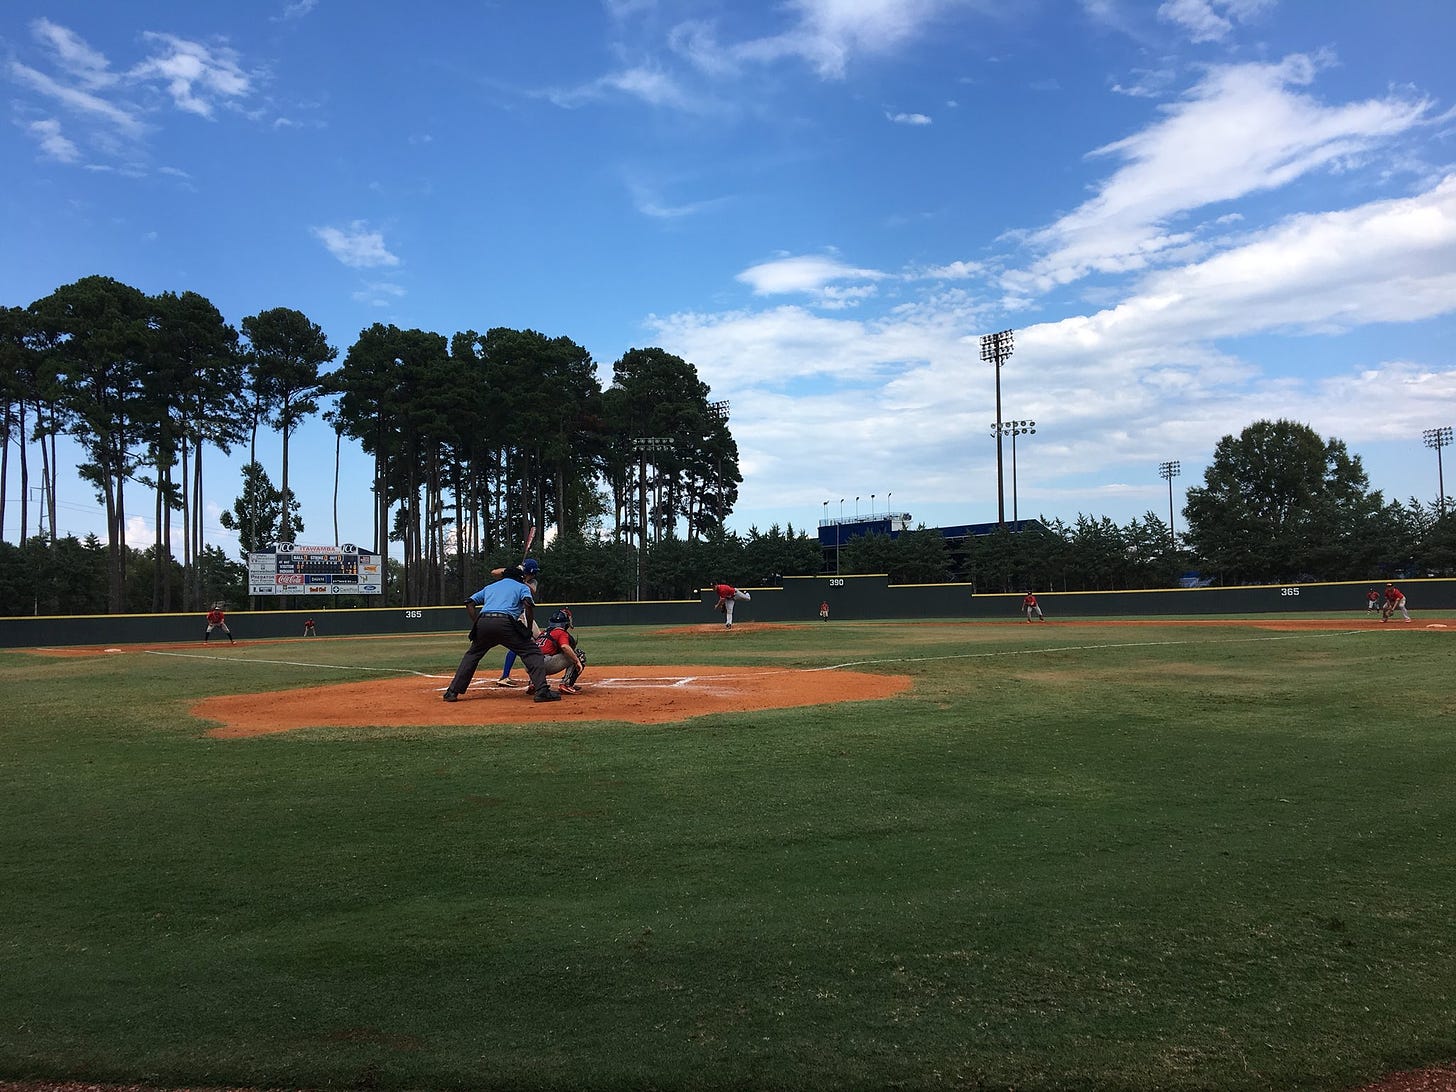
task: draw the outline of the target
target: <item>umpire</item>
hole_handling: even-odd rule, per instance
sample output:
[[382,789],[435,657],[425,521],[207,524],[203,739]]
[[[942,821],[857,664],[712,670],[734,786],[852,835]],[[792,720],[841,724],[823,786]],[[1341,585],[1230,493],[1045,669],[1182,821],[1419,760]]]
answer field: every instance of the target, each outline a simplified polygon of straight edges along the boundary
[[[516,565],[506,569],[500,579],[484,587],[467,600],[466,606],[472,617],[471,643],[443,697],[445,702],[455,702],[468,687],[481,659],[492,648],[500,645],[516,653],[526,667],[536,702],[560,701],[560,694],[551,689],[546,677],[544,657],[530,635],[535,611],[531,590],[523,581],[524,571]],[[524,611],[525,621],[520,620]]]

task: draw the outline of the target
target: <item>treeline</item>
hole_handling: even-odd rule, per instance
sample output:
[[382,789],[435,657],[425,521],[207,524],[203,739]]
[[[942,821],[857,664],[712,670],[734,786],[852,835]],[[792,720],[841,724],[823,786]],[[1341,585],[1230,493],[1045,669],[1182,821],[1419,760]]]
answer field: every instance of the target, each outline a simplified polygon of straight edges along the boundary
[[[236,609],[247,603],[243,566],[203,540],[204,454],[249,446],[240,492],[220,520],[238,533],[242,551],[302,539],[305,523],[289,484],[290,442],[302,422],[319,415],[336,431],[333,530],[313,537],[338,543],[338,451],[346,436],[373,457],[371,546],[392,553],[386,595],[357,605],[426,605],[457,602],[480,585],[491,568],[518,559],[526,526],[541,529],[548,598],[581,601],[681,597],[717,579],[751,586],[826,571],[888,574],[898,582],[965,581],[984,591],[1112,589],[1169,586],[1189,572],[1222,584],[1292,583],[1456,573],[1456,519],[1446,501],[1394,503],[1371,490],[1359,456],[1296,421],[1260,421],[1219,441],[1201,484],[1188,488],[1178,537],[1152,512],[1121,526],[1104,517],[1042,520],[1043,528],[953,543],[930,531],[854,539],[830,557],[802,530],[726,531],[742,479],[725,403],[712,401],[693,364],[657,348],[631,349],[615,362],[605,389],[589,352],[569,339],[501,327],[443,335],[376,324],[362,331],[343,356],[304,314],[286,307],[262,311],[232,328],[209,301],[193,292],[148,295],[108,277],[87,277],[25,307],[0,307],[0,611],[7,614],[194,610],[220,598]],[[93,486],[106,514],[106,539],[56,539],[57,437],[73,436],[86,456],[74,471]],[[18,462],[20,546],[3,546],[12,449]],[[124,542],[127,515],[140,506],[152,515],[156,541],[140,552]],[[275,429],[282,437],[278,485],[255,457],[259,429]],[[32,478],[42,501],[31,532]]]
[[[6,466],[0,468],[0,539],[4,539],[9,452],[17,450],[22,542],[31,539],[30,496],[34,477],[41,499],[34,526],[47,529],[55,547],[58,436],[73,436],[86,455],[75,471],[93,486],[106,517],[104,610],[125,611],[133,603],[135,552],[124,543],[127,514],[142,507],[155,521],[154,555],[180,565],[182,579],[174,581],[168,564],[151,566],[151,610],[194,609],[209,600],[203,523],[204,453],[249,447],[241,494],[224,517],[245,550],[297,539],[305,525],[289,481],[290,440],[303,422],[322,413],[340,443],[348,436],[373,457],[372,494],[372,546],[400,543],[399,595],[410,606],[454,601],[479,578],[472,561],[521,542],[525,526],[554,527],[563,540],[604,534],[614,546],[646,549],[681,536],[692,542],[720,536],[742,480],[724,403],[713,403],[693,364],[657,348],[631,349],[613,364],[610,385],[603,389],[591,354],[568,338],[503,328],[444,335],[377,324],[364,330],[332,371],[339,354],[320,328],[299,311],[278,307],[245,318],[234,329],[205,297],[191,292],[150,295],[110,278],[93,275],[26,306],[0,308],[0,414]],[[260,427],[282,435],[282,455],[276,487],[255,456]],[[181,544],[172,542],[173,514],[184,531]],[[333,541],[339,542],[336,483]]]
[[[1313,553],[1249,580],[1225,574],[1180,541],[1175,544],[1164,521],[1151,512],[1124,525],[1082,514],[1068,525],[1054,519],[1016,534],[1004,531],[956,543],[929,529],[855,538],[825,555],[816,537],[790,527],[653,542],[640,557],[635,545],[582,535],[559,535],[538,554],[544,569],[542,601],[557,603],[681,599],[718,580],[749,587],[774,585],[784,577],[830,574],[889,574],[892,583],[966,582],[980,592],[1115,590],[1174,586],[1191,571],[1214,583],[1292,583],[1456,574],[1456,519],[1412,498],[1407,504],[1375,508],[1374,539],[1354,552],[1329,551],[1323,542],[1308,542]],[[106,549],[93,535],[86,540],[33,538],[18,546],[0,542],[0,615],[103,613],[107,590]],[[129,551],[124,611],[149,612],[156,579],[169,584],[179,601],[187,572],[171,558],[158,571],[156,550]],[[204,604],[220,600],[236,611],[248,604],[245,568],[216,547],[206,546],[200,561]],[[519,561],[519,553],[502,547],[490,554],[446,559],[447,583],[476,588],[491,568]],[[366,597],[330,596],[326,607],[406,606],[402,563],[391,559],[387,595]],[[322,609],[317,598],[295,597],[260,601],[262,609]],[[1240,550],[1265,550],[1268,542],[1257,539]]]

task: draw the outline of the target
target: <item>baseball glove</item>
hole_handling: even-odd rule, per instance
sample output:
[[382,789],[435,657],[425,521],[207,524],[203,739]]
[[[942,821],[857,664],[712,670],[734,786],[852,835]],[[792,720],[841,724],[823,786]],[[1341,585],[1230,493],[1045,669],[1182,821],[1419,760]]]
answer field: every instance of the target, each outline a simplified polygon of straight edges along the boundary
[[715,610],[721,613],[726,613],[725,600],[719,599],[715,606]]

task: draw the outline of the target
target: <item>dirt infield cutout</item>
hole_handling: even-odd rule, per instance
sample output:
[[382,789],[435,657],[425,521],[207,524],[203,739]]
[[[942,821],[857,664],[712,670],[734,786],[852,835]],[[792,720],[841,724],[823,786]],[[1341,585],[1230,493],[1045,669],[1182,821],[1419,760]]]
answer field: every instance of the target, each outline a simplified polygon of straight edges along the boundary
[[448,677],[375,680],[258,694],[214,696],[192,705],[192,715],[221,724],[206,733],[215,738],[242,738],[317,727],[363,727],[525,725],[595,721],[666,723],[713,714],[893,698],[910,687],[910,677],[845,671],[818,671],[748,667],[661,666],[592,668],[582,682],[582,692],[550,704],[534,702],[524,685],[511,689],[497,687],[488,671],[454,704],[441,700]]

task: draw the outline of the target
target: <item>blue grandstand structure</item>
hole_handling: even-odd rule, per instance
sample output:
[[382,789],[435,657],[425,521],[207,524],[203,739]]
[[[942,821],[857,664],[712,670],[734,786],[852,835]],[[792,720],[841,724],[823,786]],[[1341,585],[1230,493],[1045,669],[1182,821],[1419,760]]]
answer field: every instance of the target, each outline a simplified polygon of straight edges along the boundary
[[[836,557],[838,550],[856,538],[877,534],[897,538],[903,532],[922,529],[913,523],[911,512],[887,512],[863,516],[822,519],[818,527],[825,572],[837,572]],[[952,543],[962,540],[996,533],[1000,524],[991,522],[923,529],[936,532]],[[1044,525],[1037,519],[1006,521],[1005,529],[1013,534],[1025,530],[1044,529]]]

